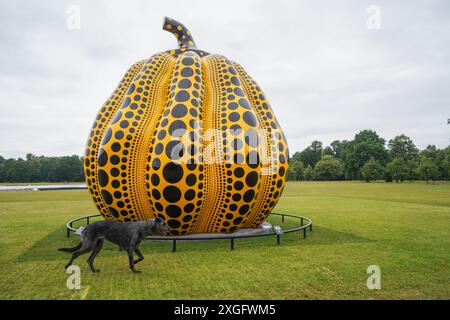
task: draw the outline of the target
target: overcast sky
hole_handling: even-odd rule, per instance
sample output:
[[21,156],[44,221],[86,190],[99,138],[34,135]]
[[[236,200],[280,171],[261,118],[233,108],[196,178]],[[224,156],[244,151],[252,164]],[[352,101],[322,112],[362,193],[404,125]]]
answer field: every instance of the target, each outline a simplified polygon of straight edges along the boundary
[[[0,5],[0,155],[7,157],[24,157],[27,152],[48,155],[82,154],[89,129],[100,106],[112,92],[123,74],[132,63],[156,53],[177,47],[175,37],[161,29],[163,15],[175,18],[188,26],[199,48],[212,53],[219,53],[243,65],[264,90],[285,133],[292,153],[301,150],[313,140],[321,140],[326,145],[335,139],[351,139],[357,131],[367,128],[375,130],[386,140],[403,133],[413,138],[420,149],[431,143],[443,148],[449,144],[450,130],[447,120],[450,116],[450,1],[329,1],[189,1],[55,1],[33,1],[1,0]],[[67,11],[72,4],[80,8],[80,29],[69,29],[72,21]],[[380,20],[376,20],[376,12],[367,8],[375,4],[380,10]]]

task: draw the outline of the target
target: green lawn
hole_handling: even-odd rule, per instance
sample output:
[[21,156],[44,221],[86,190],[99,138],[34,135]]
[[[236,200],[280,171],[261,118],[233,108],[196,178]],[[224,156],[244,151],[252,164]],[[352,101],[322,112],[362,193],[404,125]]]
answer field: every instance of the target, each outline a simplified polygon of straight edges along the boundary
[[[313,218],[314,228],[305,241],[298,233],[284,235],[280,247],[272,237],[236,240],[234,252],[229,250],[229,242],[222,241],[179,243],[176,254],[171,252],[171,244],[166,242],[146,242],[142,247],[146,259],[136,266],[142,274],[133,274],[128,270],[127,256],[108,243],[96,260],[96,266],[102,270],[99,274],[91,274],[86,263],[87,255],[76,260],[82,271],[81,290],[69,290],[66,286],[67,275],[63,267],[68,258],[67,254],[57,252],[55,248],[77,244],[77,237],[66,238],[64,224],[68,219],[96,212],[86,190],[31,192],[0,192],[0,299],[178,299],[236,299],[352,299],[450,299],[450,183],[429,184],[421,183],[303,182],[288,184],[276,211],[303,214]],[[373,264],[380,266],[382,275],[381,290],[368,290],[366,286],[366,268]],[[272,218],[272,223],[281,224],[280,218]],[[287,220],[285,225],[292,225],[292,221]]]

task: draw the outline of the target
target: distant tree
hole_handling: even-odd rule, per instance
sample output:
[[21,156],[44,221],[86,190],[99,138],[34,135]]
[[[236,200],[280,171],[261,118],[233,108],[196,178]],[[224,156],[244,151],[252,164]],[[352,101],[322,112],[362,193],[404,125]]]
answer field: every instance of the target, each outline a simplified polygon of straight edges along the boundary
[[404,134],[399,135],[388,141],[388,147],[390,159],[401,158],[407,161],[414,161],[418,160],[419,155],[419,151],[412,140]]
[[303,180],[304,178],[304,168],[303,163],[295,159],[291,159],[289,164],[289,168],[287,174],[287,179],[293,181]]
[[333,149],[329,146],[328,146],[324,148],[322,152],[322,156],[327,155],[333,156],[334,158],[334,153]]
[[385,169],[374,157],[371,157],[364,165],[361,169],[361,174],[362,176],[365,180],[367,182],[374,180],[382,179],[384,177]]
[[314,170],[310,165],[308,166],[304,169],[304,180],[309,181],[315,180],[314,179]]
[[438,168],[437,167],[433,162],[431,158],[424,156],[420,160],[417,170],[419,176],[424,180],[428,182],[430,180],[436,180],[439,174]]
[[339,160],[334,158],[330,155],[324,155],[314,168],[314,177],[318,180],[336,180],[342,176],[342,166]]
[[349,144],[349,141],[345,140],[342,141],[338,140],[333,140],[335,141],[331,142],[330,146],[333,151],[333,156],[338,159],[342,160],[343,154]]
[[318,141],[313,141],[310,146],[306,148],[301,152],[300,152],[298,156],[300,161],[303,163],[304,167],[305,167],[309,166],[314,167],[315,165],[320,159],[322,155],[322,142]]
[[385,148],[385,140],[378,135],[375,131],[369,130],[364,130],[356,134],[354,140],[350,141],[343,151],[342,160],[344,166],[346,178],[349,179],[356,179],[360,178],[361,174],[360,170],[365,163],[372,157],[384,166],[387,162],[388,158],[388,154]]
[[387,172],[392,179],[397,182],[401,181],[402,182],[406,179],[408,178],[409,170],[408,172],[408,167],[406,161],[402,158],[396,158],[387,164],[386,169]]

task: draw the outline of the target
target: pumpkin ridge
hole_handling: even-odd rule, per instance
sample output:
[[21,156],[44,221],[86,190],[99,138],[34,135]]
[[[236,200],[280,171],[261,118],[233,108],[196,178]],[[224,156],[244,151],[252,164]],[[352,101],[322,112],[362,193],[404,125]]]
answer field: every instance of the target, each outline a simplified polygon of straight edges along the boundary
[[[244,90],[249,97],[261,124],[262,129],[266,131],[265,138],[265,161],[261,162],[270,166],[263,169],[268,171],[263,174],[261,191],[254,209],[245,224],[245,227],[253,228],[257,226],[266,219],[268,214],[272,211],[281,196],[282,190],[285,184],[285,175],[278,175],[279,170],[273,171],[272,164],[280,162],[279,160],[285,157],[285,161],[281,163],[280,167],[284,167],[283,172],[286,172],[288,166],[286,158],[287,150],[287,144],[278,122],[263,92],[257,84],[239,64],[233,63],[244,86]],[[277,147],[273,152],[271,146],[281,144],[283,148]],[[267,199],[273,200],[268,203]]]
[[164,218],[175,234],[185,234],[190,232],[195,224],[203,202],[203,184],[204,176],[201,161],[201,148],[197,148],[201,143],[202,136],[200,123],[201,115],[201,104],[203,93],[201,73],[200,57],[195,53],[190,51],[182,54],[177,58],[173,71],[170,77],[169,94],[162,114],[155,129],[155,135],[158,139],[152,142],[150,157],[152,164],[157,161],[159,166],[154,166],[147,172],[147,193],[153,208],[157,215]]
[[101,192],[104,199],[115,219],[126,221],[138,219],[143,221],[146,217],[141,203],[146,200],[141,198],[137,184],[139,179],[139,163],[136,159],[140,157],[138,153],[137,136],[143,132],[142,124],[146,118],[151,117],[155,110],[151,110],[148,106],[149,93],[159,86],[159,78],[164,78],[165,74],[159,71],[166,69],[169,55],[165,53],[161,53],[152,56],[146,63],[130,85],[123,103],[109,125],[108,134],[103,137],[101,147],[106,160],[98,171],[99,175],[104,178],[99,179]]
[[[98,173],[97,175],[98,164],[97,159],[103,134],[107,129],[111,120],[122,103],[125,97],[129,85],[145,63],[145,60],[141,60],[130,67],[124,75],[114,91],[100,109],[97,114],[96,119],[93,124],[90,132],[90,136],[87,142],[83,168],[84,169],[86,182],[88,188],[93,197],[93,200],[103,217],[110,220],[112,216],[99,192]],[[102,122],[102,126],[100,129],[98,122]]]
[[142,213],[145,219],[155,218],[156,214],[148,200],[148,194],[146,186],[147,181],[146,176],[146,168],[149,163],[148,159],[150,154],[150,149],[153,144],[154,132],[157,124],[157,120],[163,112],[169,95],[170,75],[172,72],[174,63],[174,59],[169,55],[165,55],[166,61],[165,60],[166,65],[158,71],[154,72],[159,73],[163,76],[157,78],[155,85],[150,87],[149,97],[150,97],[146,110],[149,110],[141,126],[141,130],[137,129],[137,132],[141,132],[141,135],[137,137],[137,143],[138,147],[134,154],[136,158],[134,162],[138,163],[135,182],[140,201]]

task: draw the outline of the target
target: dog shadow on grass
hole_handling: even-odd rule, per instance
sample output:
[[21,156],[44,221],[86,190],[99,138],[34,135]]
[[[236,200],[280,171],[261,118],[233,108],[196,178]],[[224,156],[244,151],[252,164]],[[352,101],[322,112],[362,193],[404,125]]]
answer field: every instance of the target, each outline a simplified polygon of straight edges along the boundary
[[[314,225],[313,231],[307,230],[306,239],[303,238],[303,231],[284,234],[281,237],[281,241],[280,246],[284,247],[324,245],[334,245],[356,243],[375,242],[373,240],[350,233],[343,232],[336,230]],[[57,248],[66,247],[72,247],[79,243],[79,237],[72,234],[70,238],[66,238],[66,229],[63,227],[59,227],[36,242],[24,252],[17,257],[15,261],[20,262],[44,260],[68,260],[68,255],[57,251]],[[177,252],[208,251],[230,251],[231,243],[229,239],[219,239],[221,240],[203,241],[177,241]],[[235,250],[242,248],[260,248],[270,246],[277,246],[276,236],[272,236],[242,239],[234,239],[234,246]],[[162,253],[171,253],[172,247],[172,241],[145,241],[141,247],[143,254]],[[120,256],[126,256],[125,251],[119,251],[117,246],[107,241],[106,241],[100,255],[105,257]]]

